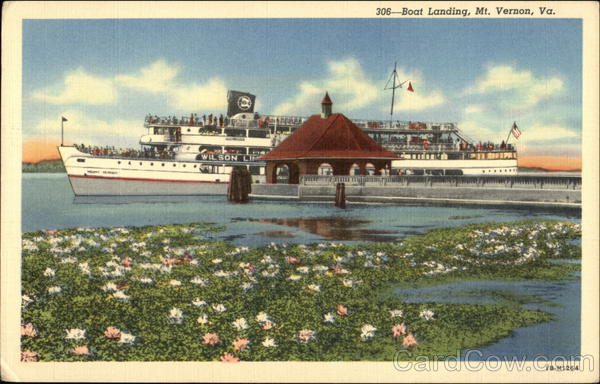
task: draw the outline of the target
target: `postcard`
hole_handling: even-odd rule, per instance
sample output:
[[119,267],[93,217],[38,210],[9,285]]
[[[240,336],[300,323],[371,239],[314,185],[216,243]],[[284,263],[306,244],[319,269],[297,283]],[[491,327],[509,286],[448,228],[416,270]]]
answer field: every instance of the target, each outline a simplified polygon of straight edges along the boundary
[[594,382],[598,380],[598,4],[592,2],[8,2],[3,9],[2,60],[2,378],[9,381],[290,382]]

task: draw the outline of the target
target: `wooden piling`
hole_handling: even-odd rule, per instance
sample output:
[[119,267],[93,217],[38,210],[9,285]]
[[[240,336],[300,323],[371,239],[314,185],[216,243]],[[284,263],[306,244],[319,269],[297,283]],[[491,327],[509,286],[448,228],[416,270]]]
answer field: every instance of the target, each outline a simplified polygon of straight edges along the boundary
[[251,193],[252,177],[249,171],[244,167],[234,167],[230,175],[230,179],[228,187],[227,197],[228,201],[238,203],[247,203],[249,194]]
[[346,208],[345,195],[345,183],[338,183],[337,182],[336,187],[335,206],[343,209]]

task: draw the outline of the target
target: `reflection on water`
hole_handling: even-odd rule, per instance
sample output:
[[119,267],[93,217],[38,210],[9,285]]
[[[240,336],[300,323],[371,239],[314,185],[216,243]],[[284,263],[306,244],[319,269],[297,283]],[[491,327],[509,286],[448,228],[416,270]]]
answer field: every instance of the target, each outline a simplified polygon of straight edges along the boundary
[[[396,239],[392,232],[382,230],[372,229],[356,228],[369,224],[369,220],[364,219],[337,217],[318,217],[316,218],[279,218],[255,219],[249,218],[236,220],[240,220],[268,224],[272,224],[297,228],[305,232],[317,235],[325,239],[340,241],[371,241],[382,242],[395,241]],[[260,234],[267,234],[268,236],[269,232],[276,235],[271,237],[282,237],[279,231],[268,231]]]
[[255,234],[262,236],[272,238],[295,238],[294,234],[289,231],[262,231]]

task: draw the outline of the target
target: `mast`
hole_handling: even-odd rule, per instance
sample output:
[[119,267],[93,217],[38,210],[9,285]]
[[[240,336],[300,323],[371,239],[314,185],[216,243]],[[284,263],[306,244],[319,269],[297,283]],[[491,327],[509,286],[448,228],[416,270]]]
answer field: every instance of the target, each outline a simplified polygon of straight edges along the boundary
[[[402,88],[402,85],[407,82],[405,81],[397,85],[396,83],[398,79],[397,70],[397,62],[395,62],[394,69],[389,79],[384,88],[384,90],[388,90],[390,89],[392,90],[392,94],[390,114],[390,128],[392,127],[393,113],[395,97],[395,89],[400,88]],[[390,84],[391,81],[392,83],[391,87],[388,87]]]

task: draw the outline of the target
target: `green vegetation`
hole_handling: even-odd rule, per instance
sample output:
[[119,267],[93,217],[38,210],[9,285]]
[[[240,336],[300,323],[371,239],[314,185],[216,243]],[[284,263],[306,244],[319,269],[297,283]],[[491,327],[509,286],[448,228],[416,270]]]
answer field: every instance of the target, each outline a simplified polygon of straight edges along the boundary
[[22,163],[22,173],[64,173],[65,169],[61,160],[44,160],[37,163]]
[[473,225],[457,228],[435,230],[405,239],[402,243],[274,245],[258,248],[236,247],[229,243],[210,241],[207,235],[220,230],[206,223],[133,228],[85,228],[27,233],[23,235],[23,262],[22,361],[107,361],[302,360],[321,361],[392,360],[398,351],[403,349],[437,358],[456,355],[458,350],[486,345],[509,335],[513,329],[553,319],[549,313],[522,309],[521,304],[535,302],[535,298],[493,291],[501,302],[489,304],[449,304],[439,303],[409,304],[396,295],[382,294],[391,284],[422,285],[469,279],[548,279],[567,278],[579,265],[551,263],[551,259],[571,259],[580,257],[580,248],[569,243],[580,236],[580,225],[550,220],[534,220],[509,223]]

